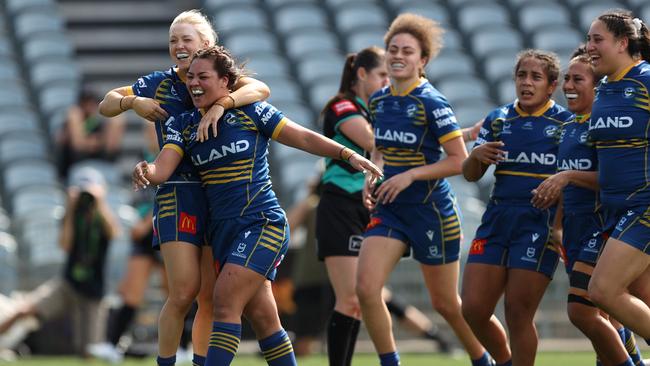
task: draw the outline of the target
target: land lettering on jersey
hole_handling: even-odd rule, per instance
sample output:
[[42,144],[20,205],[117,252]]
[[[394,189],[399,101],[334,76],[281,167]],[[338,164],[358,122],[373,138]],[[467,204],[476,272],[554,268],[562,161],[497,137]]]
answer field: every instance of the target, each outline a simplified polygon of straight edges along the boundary
[[586,171],[592,169],[592,160],[584,158],[582,159],[565,159],[561,160],[558,166],[559,170],[577,170]]
[[589,125],[589,130],[608,128],[627,128],[633,125],[633,121],[632,117],[627,116],[623,116],[619,117],[617,116],[615,117],[606,117],[604,120],[602,117],[598,118],[595,122],[592,120]]
[[417,137],[414,133],[401,131],[395,131],[388,129],[382,131],[380,128],[375,128],[375,135],[376,139],[381,140],[405,143],[410,144],[417,142]]
[[508,152],[506,150],[504,160],[505,162],[518,163],[541,164],[544,165],[555,165],[557,160],[555,154],[547,153],[540,153],[530,152],[532,153],[521,152],[515,157],[510,157]]
[[207,159],[203,160],[199,154],[192,157],[193,163],[198,166],[203,165],[212,161],[220,159],[231,154],[243,152],[249,149],[250,145],[247,140],[241,140],[234,142],[232,142],[228,145],[223,145],[219,148],[213,148],[210,153],[209,157]]

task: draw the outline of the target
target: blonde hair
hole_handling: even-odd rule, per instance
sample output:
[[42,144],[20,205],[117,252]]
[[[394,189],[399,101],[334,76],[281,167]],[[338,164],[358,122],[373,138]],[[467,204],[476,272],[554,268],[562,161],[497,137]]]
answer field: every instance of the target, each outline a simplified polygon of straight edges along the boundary
[[444,30],[439,23],[431,19],[418,15],[410,13],[404,13],[394,19],[384,37],[385,46],[388,47],[390,41],[395,35],[403,33],[409,34],[416,38],[421,48],[421,56],[426,58],[427,62],[436,57],[442,48],[443,44],[443,36]]
[[194,9],[185,11],[177,15],[170,25],[170,29],[177,24],[187,24],[192,25],[199,35],[202,41],[208,41],[208,46],[214,46],[218,39],[217,34],[213,28],[208,18],[198,9]]

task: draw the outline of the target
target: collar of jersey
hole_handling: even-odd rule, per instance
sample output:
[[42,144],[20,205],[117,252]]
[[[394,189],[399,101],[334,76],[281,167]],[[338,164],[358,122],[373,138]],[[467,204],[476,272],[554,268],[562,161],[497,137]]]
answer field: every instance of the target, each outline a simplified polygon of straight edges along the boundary
[[207,112],[208,111],[204,108],[198,108],[198,110],[202,118]]
[[186,78],[181,76],[178,71],[179,71],[179,68],[176,66],[174,66],[173,69],[174,72],[178,78],[180,80],[184,83],[186,83]]
[[577,123],[583,123],[591,118],[591,113],[586,113],[588,114],[576,115],[575,119]]
[[639,60],[634,62],[630,65],[625,68],[611,78],[608,78],[608,82],[609,81],[615,82],[620,80],[634,67],[638,65],[643,61]]
[[392,84],[390,86],[391,95],[396,96],[405,96],[407,95],[421,84],[424,79],[422,78],[418,78],[412,85],[407,88],[401,93],[397,93]]
[[552,107],[555,103],[553,100],[549,100],[546,104],[536,111],[530,114],[524,111],[519,107],[519,103],[518,99],[516,99],[514,105],[515,105],[515,109],[520,116],[525,117],[530,116],[535,117],[539,117],[543,115],[546,111]]

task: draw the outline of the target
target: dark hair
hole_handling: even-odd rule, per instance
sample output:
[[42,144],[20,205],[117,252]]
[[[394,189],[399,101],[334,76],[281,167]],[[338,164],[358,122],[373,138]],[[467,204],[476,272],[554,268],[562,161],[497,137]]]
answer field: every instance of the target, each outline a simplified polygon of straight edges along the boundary
[[352,100],[356,95],[352,88],[357,83],[357,73],[360,68],[364,68],[367,72],[381,65],[384,61],[384,52],[380,47],[372,46],[362,50],[357,53],[352,53],[347,55],[343,69],[339,89],[336,95],[327,102],[322,112],[323,114],[335,102],[342,99],[348,99]]
[[416,38],[421,48],[421,57],[426,58],[427,62],[436,57],[443,45],[443,36],[444,30],[438,22],[419,15],[408,13],[404,13],[396,17],[391,24],[388,30],[384,36],[384,41],[387,48],[390,42],[395,35],[403,33],[409,34]]
[[638,18],[634,18],[631,12],[623,9],[614,9],[607,11],[598,17],[597,19],[603,22],[609,31],[618,39],[625,37],[628,39],[628,54],[632,57],[639,55],[646,61],[650,61],[650,31],[647,25]]
[[575,49],[571,55],[569,60],[569,64],[575,62],[579,62],[587,65],[593,76],[593,82],[595,86],[600,78],[596,73],[591,63],[591,58],[589,55],[585,44],[581,44]]
[[198,59],[205,59],[213,61],[213,67],[220,77],[224,76],[228,77],[228,83],[227,87],[230,89],[238,80],[240,76],[244,74],[242,69],[237,65],[235,60],[228,49],[222,46],[212,46],[198,50],[192,58],[192,62]]
[[518,53],[514,70],[515,76],[520,67],[523,60],[527,58],[533,58],[542,62],[543,66],[542,66],[547,76],[549,83],[552,83],[558,80],[560,72],[560,61],[558,56],[553,52],[536,49],[527,49]]

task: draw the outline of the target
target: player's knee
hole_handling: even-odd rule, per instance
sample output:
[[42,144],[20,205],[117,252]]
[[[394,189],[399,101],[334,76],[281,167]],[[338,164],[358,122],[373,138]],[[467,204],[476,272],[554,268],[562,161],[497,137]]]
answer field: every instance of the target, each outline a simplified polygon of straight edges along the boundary
[[277,313],[276,313],[274,308],[265,308],[267,307],[251,309],[247,307],[245,310],[244,315],[251,325],[258,339],[264,338],[272,334],[281,328],[281,324]]
[[340,312],[347,315],[355,315],[360,314],[360,306],[359,299],[355,293],[352,293],[345,296],[341,296],[337,297],[336,302],[336,307],[338,310]]
[[531,305],[524,302],[515,301],[513,302],[506,302],[505,307],[505,316],[508,327],[511,331],[518,329],[527,328],[533,325],[533,319],[535,311],[534,309],[531,309]]
[[471,325],[489,321],[492,312],[487,311],[486,309],[479,300],[471,297],[467,298],[463,298],[461,309],[462,314],[466,321]]
[[435,311],[439,313],[445,319],[459,315],[461,311],[458,303],[454,301],[449,301],[446,299],[436,299],[432,301],[432,305]]
[[170,291],[169,296],[167,302],[176,307],[181,308],[189,309],[196,297],[198,293],[198,288],[190,286],[185,287],[181,287],[173,291]]
[[382,302],[381,291],[383,284],[379,283],[375,283],[372,279],[367,276],[360,275],[358,278],[355,291],[359,302],[362,305],[366,303],[372,303],[373,301]]
[[613,289],[609,288],[602,283],[597,277],[592,277],[588,287],[588,293],[591,300],[596,304],[600,306],[607,306],[609,300],[615,297],[615,291]]
[[580,306],[574,302],[570,302],[567,307],[567,313],[570,321],[574,325],[579,329],[585,331],[593,321],[593,317],[592,312],[588,311],[589,309],[583,306]]

